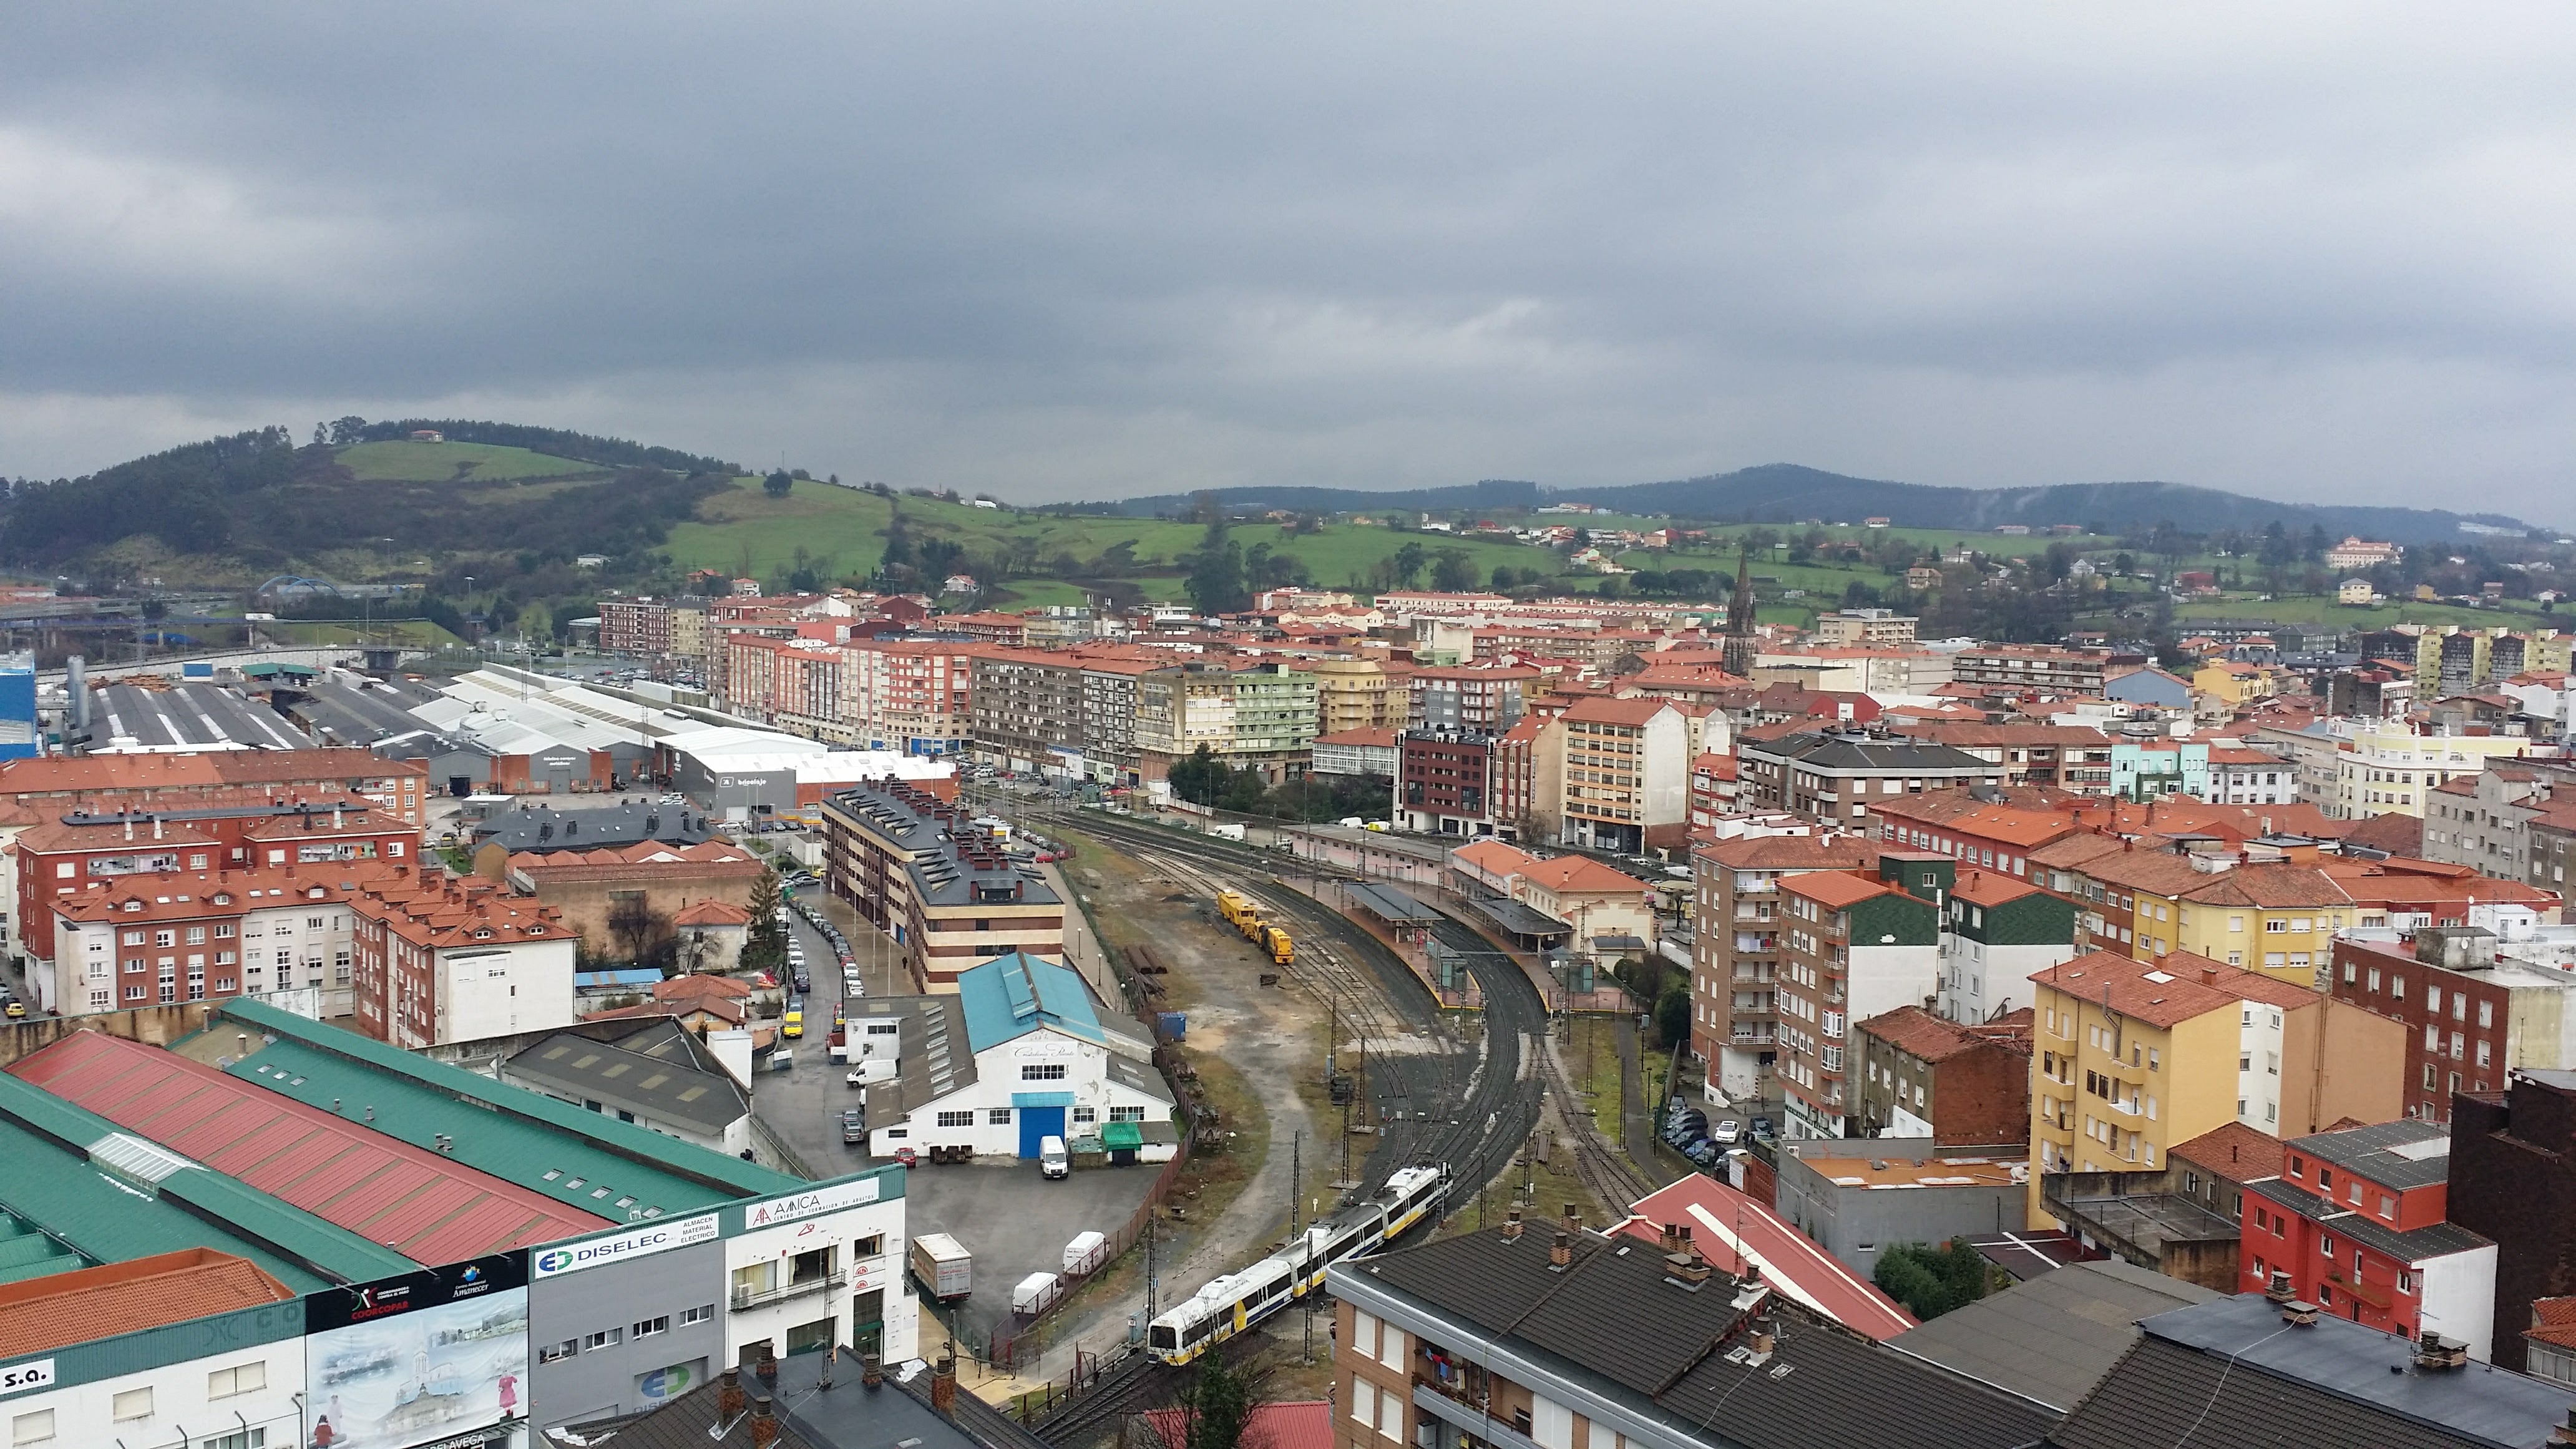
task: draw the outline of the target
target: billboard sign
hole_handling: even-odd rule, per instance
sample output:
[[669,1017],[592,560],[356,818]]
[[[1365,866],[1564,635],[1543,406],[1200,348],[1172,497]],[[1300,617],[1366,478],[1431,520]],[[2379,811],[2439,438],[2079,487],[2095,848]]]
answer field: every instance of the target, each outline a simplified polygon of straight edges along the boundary
[[313,1294],[305,1298],[308,1444],[319,1449],[414,1449],[432,1444],[522,1449],[527,1443],[523,1409],[528,1371],[527,1256],[512,1252]]
[[856,1180],[817,1187],[793,1195],[753,1203],[745,1208],[745,1231],[755,1230],[825,1213],[875,1203],[880,1197],[880,1179],[872,1175]]
[[693,1218],[659,1222],[616,1234],[573,1241],[533,1250],[532,1276],[539,1279],[715,1240],[720,1236],[718,1214],[710,1213]]

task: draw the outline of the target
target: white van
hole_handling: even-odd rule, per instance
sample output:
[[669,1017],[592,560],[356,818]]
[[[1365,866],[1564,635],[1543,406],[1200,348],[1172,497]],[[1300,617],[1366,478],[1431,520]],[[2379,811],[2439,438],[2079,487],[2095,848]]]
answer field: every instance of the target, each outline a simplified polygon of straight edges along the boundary
[[1064,1139],[1059,1136],[1049,1135],[1041,1138],[1039,1158],[1042,1176],[1048,1179],[1062,1179],[1069,1176],[1069,1157]]

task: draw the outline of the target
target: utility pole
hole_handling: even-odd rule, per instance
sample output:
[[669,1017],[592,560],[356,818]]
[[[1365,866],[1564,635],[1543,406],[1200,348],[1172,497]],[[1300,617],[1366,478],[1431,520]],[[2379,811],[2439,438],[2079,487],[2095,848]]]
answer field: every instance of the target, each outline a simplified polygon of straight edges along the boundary
[[1158,1266],[1156,1253],[1158,1212],[1149,1211],[1146,1220],[1145,1317],[1148,1328],[1157,1315]]
[[1290,1188],[1291,1221],[1289,1227],[1289,1237],[1293,1240],[1300,1231],[1300,1211],[1302,1203],[1302,1129],[1292,1136],[1292,1170]]

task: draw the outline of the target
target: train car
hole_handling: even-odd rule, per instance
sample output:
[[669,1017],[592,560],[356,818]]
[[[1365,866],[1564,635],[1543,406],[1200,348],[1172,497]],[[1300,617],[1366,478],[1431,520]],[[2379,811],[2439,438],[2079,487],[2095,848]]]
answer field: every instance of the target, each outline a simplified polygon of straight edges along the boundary
[[1379,1250],[1431,1214],[1444,1195],[1448,1175],[1444,1167],[1416,1167],[1399,1170],[1374,1194],[1312,1226],[1281,1253],[1204,1285],[1191,1299],[1154,1319],[1148,1328],[1147,1351],[1156,1361],[1184,1365],[1288,1304],[1320,1288],[1331,1264]]
[[1267,928],[1265,920],[1256,912],[1248,912],[1239,923],[1240,933],[1249,941],[1257,945],[1261,942],[1263,933]]
[[1233,890],[1221,890],[1216,897],[1217,907],[1223,919],[1230,925],[1240,929],[1244,920],[1255,914],[1254,909],[1247,898]]
[[1260,943],[1275,964],[1285,965],[1293,964],[1293,944],[1288,932],[1276,926],[1266,926],[1263,931]]

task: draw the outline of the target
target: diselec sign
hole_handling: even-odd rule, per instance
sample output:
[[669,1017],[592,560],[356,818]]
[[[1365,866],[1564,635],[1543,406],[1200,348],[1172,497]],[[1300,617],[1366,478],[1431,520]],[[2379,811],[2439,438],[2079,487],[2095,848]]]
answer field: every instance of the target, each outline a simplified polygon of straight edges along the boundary
[[828,1212],[874,1203],[879,1199],[880,1179],[872,1176],[858,1180],[820,1187],[801,1193],[751,1204],[745,1208],[745,1230],[751,1230],[774,1226]]
[[692,1218],[653,1225],[610,1236],[587,1239],[537,1250],[532,1254],[532,1276],[542,1278],[715,1240],[719,1235],[719,1216],[712,1213]]

